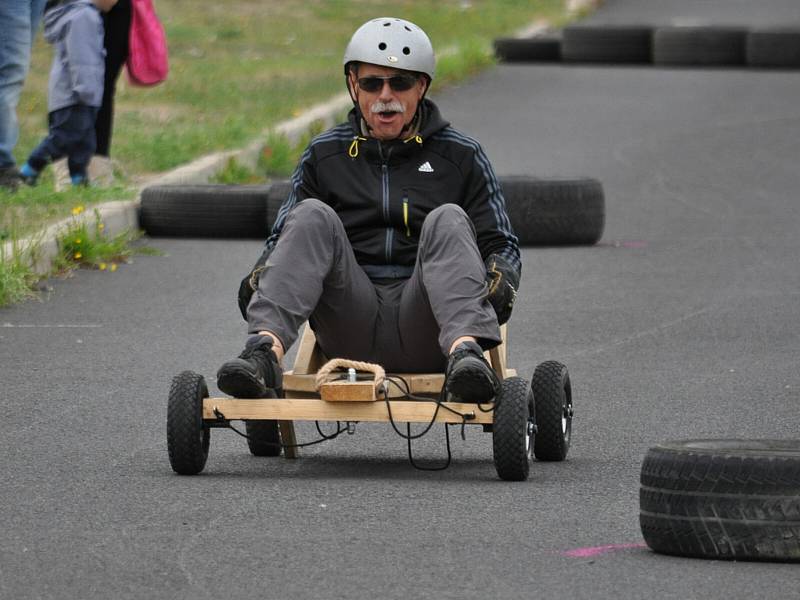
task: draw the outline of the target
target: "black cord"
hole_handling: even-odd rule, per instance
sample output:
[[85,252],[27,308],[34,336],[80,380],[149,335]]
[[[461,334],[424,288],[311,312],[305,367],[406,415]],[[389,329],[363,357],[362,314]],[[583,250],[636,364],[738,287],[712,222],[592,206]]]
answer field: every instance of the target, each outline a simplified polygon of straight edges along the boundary
[[[417,464],[414,460],[411,445],[411,439],[407,438],[408,455],[410,464],[416,469],[423,471],[441,471],[447,469],[450,465],[452,456],[449,432],[449,428],[450,424],[445,423],[445,431],[447,454],[447,461],[442,465],[434,467],[424,467]],[[408,432],[410,436],[410,423],[407,423]]]
[[[396,434],[407,441],[408,455],[410,464],[416,469],[423,471],[439,471],[447,469],[451,463],[452,457],[449,429],[452,424],[444,423],[447,453],[447,461],[442,465],[431,467],[424,467],[416,463],[413,457],[411,441],[421,438],[429,432],[435,423],[440,409],[444,409],[456,415],[461,417],[461,439],[466,440],[465,429],[467,421],[476,419],[473,413],[462,413],[446,405],[446,397],[447,377],[436,400],[412,394],[409,383],[403,377],[395,375],[387,377],[385,381],[393,385],[403,394],[403,398],[394,401],[434,402],[436,406],[431,420],[420,433],[411,434],[411,423],[406,423],[407,433],[402,433],[398,428],[392,414],[391,405],[387,389],[384,398],[390,423]],[[332,434],[328,435],[323,432],[318,421],[315,421],[315,426],[321,438],[313,441],[299,444],[288,444],[258,441],[259,444],[287,449],[307,447],[334,439],[344,432],[351,434],[355,432],[348,421],[343,429],[341,422],[337,420],[337,430]],[[220,410],[215,407],[214,414],[219,422],[224,422],[226,426],[240,436],[253,441],[253,437],[235,428]],[[495,402],[488,410],[484,410],[478,403],[477,409],[484,413],[493,412],[499,405],[499,398],[494,398]],[[402,381],[404,388],[399,385],[396,380]]]
[[214,414],[219,422],[224,422],[228,428],[238,435],[249,440],[255,441],[260,445],[275,447],[279,447],[284,449],[291,448],[300,448],[314,445],[334,439],[342,433],[349,432],[349,429],[346,424],[345,427],[341,427],[341,422],[337,420],[337,431],[331,435],[327,435],[320,429],[319,421],[315,421],[316,428],[321,438],[313,441],[299,444],[288,444],[269,442],[265,442],[260,440],[256,440],[253,436],[247,434],[234,427],[221,411],[215,407]]
[[[430,431],[436,420],[439,410],[443,408],[461,417],[461,434],[462,440],[466,440],[465,427],[467,420],[475,419],[474,414],[462,413],[444,404],[446,397],[446,380],[436,400],[415,395],[410,392],[410,385],[405,379],[399,376],[387,377],[386,381],[392,384],[402,393],[407,401],[432,402],[436,403],[436,408],[430,421],[421,433],[411,435],[411,424],[407,423],[407,434],[403,434],[397,427],[393,417],[388,393],[384,394],[390,423],[396,433],[407,441],[408,455],[410,464],[416,469],[424,471],[439,471],[447,469],[451,463],[452,457],[449,429],[450,424],[444,423],[447,453],[447,460],[443,465],[432,467],[423,467],[416,463],[413,457],[411,441],[422,437]],[[394,379],[401,381],[405,387],[404,390]]]

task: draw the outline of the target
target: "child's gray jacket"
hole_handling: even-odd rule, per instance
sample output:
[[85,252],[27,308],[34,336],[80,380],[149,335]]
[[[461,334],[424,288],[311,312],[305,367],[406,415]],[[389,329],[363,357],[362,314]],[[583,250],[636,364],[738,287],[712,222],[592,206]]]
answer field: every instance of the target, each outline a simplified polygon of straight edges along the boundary
[[52,112],[59,109],[79,104],[95,107],[101,107],[104,87],[105,53],[103,40],[104,36],[103,22],[99,11],[90,0],[67,0],[48,10],[44,17],[44,37],[54,48],[54,55],[49,80],[48,111]]

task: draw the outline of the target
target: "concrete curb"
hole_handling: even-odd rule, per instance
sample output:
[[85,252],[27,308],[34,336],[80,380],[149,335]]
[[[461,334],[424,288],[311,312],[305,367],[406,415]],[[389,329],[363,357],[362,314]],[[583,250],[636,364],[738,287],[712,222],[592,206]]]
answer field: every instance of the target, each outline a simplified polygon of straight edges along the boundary
[[84,224],[91,226],[95,223],[95,209],[99,215],[100,220],[104,225],[104,231],[110,235],[116,235],[124,231],[138,228],[138,200],[127,201],[112,201],[95,206],[79,215],[59,221],[34,235],[14,242],[4,242],[3,247],[3,256],[9,258],[30,253],[29,266],[37,275],[46,276],[52,272],[54,263],[59,251],[57,238],[64,234],[69,227]]

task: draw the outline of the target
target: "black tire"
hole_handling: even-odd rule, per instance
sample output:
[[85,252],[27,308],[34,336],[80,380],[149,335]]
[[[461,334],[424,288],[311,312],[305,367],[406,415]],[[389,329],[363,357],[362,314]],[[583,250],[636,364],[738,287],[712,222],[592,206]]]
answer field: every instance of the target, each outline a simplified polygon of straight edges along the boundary
[[200,473],[204,468],[208,455],[210,440],[210,429],[204,425],[202,414],[202,402],[208,395],[206,383],[202,376],[186,370],[173,378],[169,394],[167,418],[167,442],[169,458],[172,469],[177,473],[183,475],[192,475]]
[[584,63],[629,64],[645,64],[651,61],[651,50],[652,28],[648,26],[630,25],[573,25],[563,28],[562,57],[564,62]]
[[519,62],[558,62],[561,58],[561,39],[553,36],[538,36],[527,38],[498,38],[493,41],[495,55],[500,62],[510,63]]
[[500,394],[496,401],[493,426],[493,450],[494,462],[498,476],[503,480],[514,481],[525,481],[529,474],[533,436],[533,421],[530,409],[531,403],[529,386],[526,380],[518,377],[511,377],[503,380]]
[[[248,448],[253,456],[264,457],[275,457],[280,455],[282,448],[278,421],[274,420],[249,420],[245,422]],[[273,390],[268,390],[269,394],[268,397],[273,398],[277,396]]]
[[605,200],[601,183],[595,179],[585,178],[562,178],[540,179],[523,176],[505,176],[499,178],[512,228],[523,246],[582,245],[594,245],[602,236],[605,223]]
[[674,66],[694,65],[699,66],[740,66],[745,64],[745,50],[747,29],[735,27],[702,27],[670,26],[657,28],[653,35],[653,63],[657,65]]
[[747,35],[746,50],[746,61],[749,66],[764,68],[800,68],[800,28],[787,29],[770,29],[750,30]]
[[240,185],[204,184],[200,185],[168,185],[147,187],[142,191],[139,217],[141,228],[149,235],[155,237],[247,238],[265,239],[267,235],[267,201],[269,185]]
[[292,185],[290,180],[276,180],[270,185],[269,192],[267,196],[267,207],[266,211],[267,223],[267,229],[271,232],[276,220],[280,208],[283,203],[288,197],[292,189]]
[[556,361],[546,361],[536,367],[531,384],[534,399],[537,431],[534,446],[534,452],[536,459],[544,461],[564,461],[571,445],[572,421],[574,413],[570,378],[566,366]]
[[800,440],[729,440],[695,440],[668,442],[649,449],[644,459],[641,472],[640,505],[640,525],[646,544],[656,552],[680,556],[715,559],[800,562]]

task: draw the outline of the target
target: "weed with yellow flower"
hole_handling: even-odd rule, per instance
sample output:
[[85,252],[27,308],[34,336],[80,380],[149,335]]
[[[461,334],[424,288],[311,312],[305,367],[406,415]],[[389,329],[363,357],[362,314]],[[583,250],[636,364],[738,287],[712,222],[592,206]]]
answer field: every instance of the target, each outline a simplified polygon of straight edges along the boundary
[[93,223],[83,215],[85,209],[81,204],[72,209],[73,218],[58,238],[60,254],[57,264],[59,268],[66,269],[77,267],[87,267],[109,272],[115,272],[119,264],[129,262],[132,254],[155,254],[150,248],[134,248],[130,244],[141,236],[140,232],[125,231],[111,238],[107,237],[104,232],[105,226],[101,220],[99,212],[95,209]]

